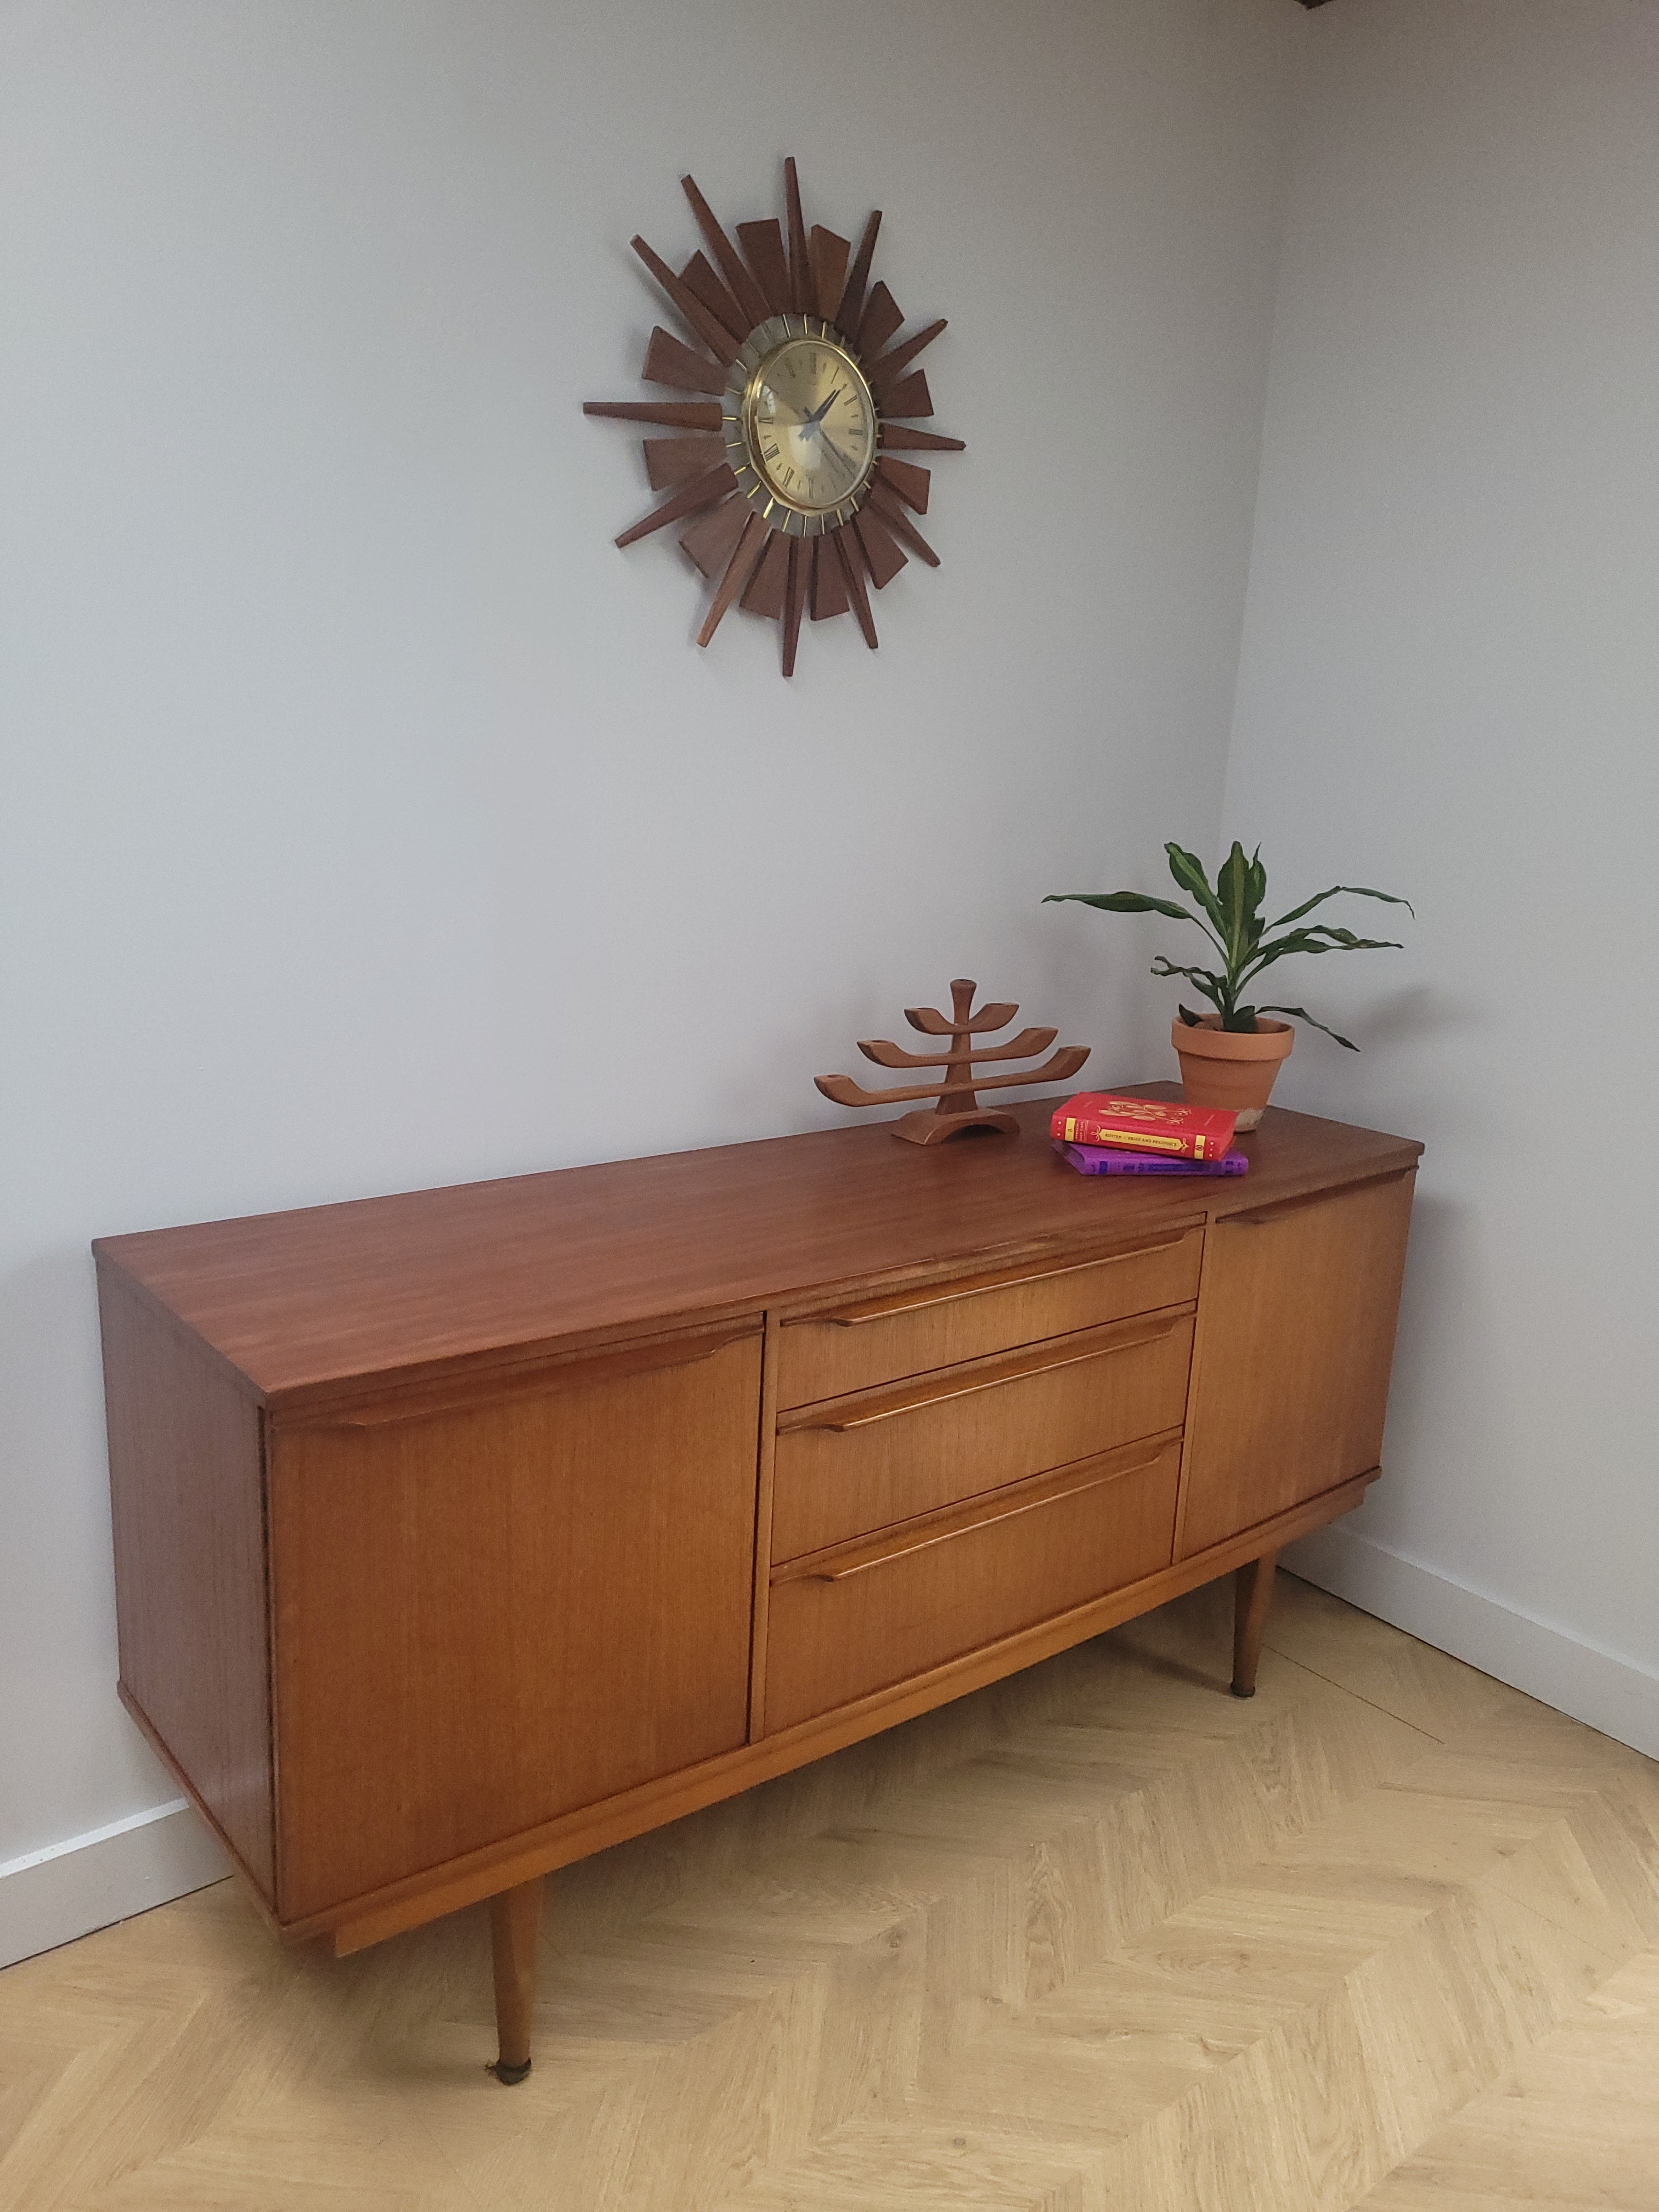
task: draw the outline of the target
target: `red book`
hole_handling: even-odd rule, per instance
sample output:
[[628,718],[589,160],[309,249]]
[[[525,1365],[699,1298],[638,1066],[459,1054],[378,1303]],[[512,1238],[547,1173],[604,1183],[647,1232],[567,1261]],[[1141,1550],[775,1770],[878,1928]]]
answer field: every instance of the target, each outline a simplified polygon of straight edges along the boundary
[[1079,1093],[1062,1103],[1051,1117],[1051,1134],[1055,1142],[1115,1148],[1205,1162],[1220,1160],[1232,1146],[1237,1115],[1223,1109],[1114,1094]]

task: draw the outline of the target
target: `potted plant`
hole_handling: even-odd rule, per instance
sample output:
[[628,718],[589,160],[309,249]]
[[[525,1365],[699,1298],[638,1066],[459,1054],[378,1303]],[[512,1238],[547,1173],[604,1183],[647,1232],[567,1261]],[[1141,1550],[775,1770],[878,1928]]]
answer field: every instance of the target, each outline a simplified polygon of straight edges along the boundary
[[1181,1062],[1184,1094],[1190,1103],[1235,1109],[1240,1130],[1258,1125],[1280,1064],[1291,1050],[1294,1033],[1287,1022],[1262,1018],[1286,1014],[1321,1030],[1348,1050],[1358,1048],[1297,1006],[1243,1004],[1243,995],[1268,967],[1289,954],[1400,948],[1398,941],[1364,939],[1330,923],[1306,923],[1303,919],[1334,896],[1361,896],[1411,908],[1409,901],[1364,887],[1334,885],[1269,922],[1261,917],[1267,877],[1258,852],[1249,858],[1237,841],[1212,885],[1198,858],[1171,842],[1166,847],[1171,876],[1201,910],[1139,892],[1048,895],[1044,902],[1078,902],[1116,914],[1155,912],[1193,923],[1203,930],[1222,958],[1219,970],[1175,964],[1160,954],[1150,971],[1155,975],[1186,977],[1216,1011],[1202,1015],[1181,1006],[1171,1035]]

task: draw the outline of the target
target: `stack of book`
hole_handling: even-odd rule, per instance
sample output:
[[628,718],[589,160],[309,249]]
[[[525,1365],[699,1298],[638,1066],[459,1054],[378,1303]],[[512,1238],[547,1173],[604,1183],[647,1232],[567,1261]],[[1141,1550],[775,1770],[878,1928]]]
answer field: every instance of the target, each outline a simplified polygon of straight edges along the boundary
[[1128,1096],[1085,1092],[1069,1098],[1054,1111],[1050,1132],[1060,1156],[1080,1174],[1121,1176],[1237,1176],[1247,1172],[1248,1157],[1232,1146],[1237,1116],[1230,1111]]

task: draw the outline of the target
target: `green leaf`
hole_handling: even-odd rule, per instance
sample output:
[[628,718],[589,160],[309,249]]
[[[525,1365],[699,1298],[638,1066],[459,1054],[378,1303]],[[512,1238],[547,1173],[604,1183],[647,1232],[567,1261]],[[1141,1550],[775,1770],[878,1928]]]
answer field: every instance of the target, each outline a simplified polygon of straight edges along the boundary
[[1198,916],[1176,903],[1150,896],[1127,891],[1107,894],[1047,894],[1042,902],[1079,902],[1100,910],[1127,914],[1156,912],[1172,918],[1188,921],[1202,927]]
[[1256,951],[1238,980],[1242,982],[1256,976],[1275,961],[1295,952],[1316,956],[1337,950],[1381,949],[1401,949],[1395,941],[1363,939],[1325,925],[1313,925],[1291,931],[1283,938],[1271,939]]
[[1272,928],[1279,928],[1300,919],[1330,897],[1340,895],[1363,896],[1387,902],[1401,904],[1415,917],[1414,909],[1408,900],[1364,887],[1336,885],[1319,893],[1297,908],[1279,917],[1267,926]]
[[1223,925],[1230,974],[1237,977],[1261,936],[1261,925],[1257,915],[1253,867],[1237,840],[1218,874],[1218,890],[1223,911]]
[[1177,1012],[1180,1020],[1184,1026],[1202,1026],[1202,1017],[1182,1004],[1178,1003]]
[[1346,1048],[1355,1051],[1359,1049],[1353,1042],[1315,1018],[1303,1007],[1285,1006],[1265,1006],[1256,1009],[1258,1012],[1288,1015],[1304,1022],[1323,1032]]
[[1329,925],[1313,925],[1310,933],[1320,934],[1328,940],[1324,949],[1403,949],[1399,941],[1364,939],[1346,930]]
[[1218,931],[1224,932],[1224,921],[1221,905],[1198,857],[1171,842],[1165,846],[1171,876],[1179,886],[1188,892],[1200,905]]
[[1260,973],[1265,967],[1290,954],[1302,952],[1316,953],[1338,949],[1328,944],[1312,928],[1294,930],[1284,937],[1273,939],[1260,946],[1251,957],[1239,979],[1241,982]]
[[1224,1012],[1226,1004],[1226,981],[1224,976],[1194,967],[1176,965],[1163,956],[1158,956],[1149,972],[1159,979],[1181,977],[1191,981],[1200,994],[1211,1000],[1219,1011]]

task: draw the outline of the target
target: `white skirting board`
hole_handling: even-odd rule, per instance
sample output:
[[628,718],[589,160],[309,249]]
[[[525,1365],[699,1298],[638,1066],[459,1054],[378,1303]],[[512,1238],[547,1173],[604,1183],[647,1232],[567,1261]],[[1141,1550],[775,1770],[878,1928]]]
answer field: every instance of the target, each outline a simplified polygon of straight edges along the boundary
[[1297,1576],[1650,1757],[1659,1758],[1659,1675],[1582,1641],[1336,1523],[1287,1547],[1283,1564]]
[[184,1799],[179,1799],[0,1865],[0,1968],[225,1878],[231,1869],[205,1824]]

